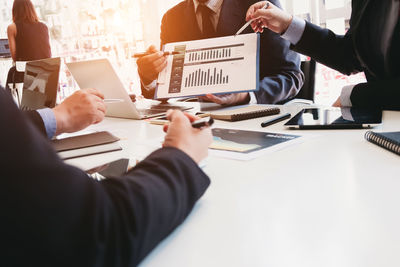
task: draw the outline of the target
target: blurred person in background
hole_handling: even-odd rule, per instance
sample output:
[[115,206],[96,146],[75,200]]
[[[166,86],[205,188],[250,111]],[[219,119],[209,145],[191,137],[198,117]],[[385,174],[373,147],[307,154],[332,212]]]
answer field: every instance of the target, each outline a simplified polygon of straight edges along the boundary
[[[19,61],[28,61],[44,59],[51,57],[51,52],[48,29],[46,25],[39,20],[34,7],[30,0],[14,0],[12,12],[13,23],[8,26],[7,31],[11,55],[14,62]],[[23,82],[24,73],[17,72],[15,66],[9,70],[7,81],[7,85],[10,83],[19,83]]]
[[[83,129],[92,124],[98,123],[102,121],[105,115],[106,107],[103,101],[104,96],[95,89],[84,89],[76,92],[59,105],[52,109],[47,108],[34,111],[26,111],[25,113],[37,128],[50,139],[59,134],[75,132]],[[12,11],[13,23],[8,26],[8,36],[12,58],[14,62],[19,61],[28,61],[44,59],[51,57],[51,52],[48,29],[46,25],[39,20],[34,7],[30,0],[14,0]],[[10,69],[7,80],[7,86],[11,83],[22,83],[24,79],[24,73],[17,71],[15,66]]]
[[9,25],[7,31],[11,54],[14,61],[28,61],[44,59],[51,57],[51,52],[48,29],[44,23],[40,22],[33,5],[30,0],[14,0],[13,8],[12,9],[13,23]]

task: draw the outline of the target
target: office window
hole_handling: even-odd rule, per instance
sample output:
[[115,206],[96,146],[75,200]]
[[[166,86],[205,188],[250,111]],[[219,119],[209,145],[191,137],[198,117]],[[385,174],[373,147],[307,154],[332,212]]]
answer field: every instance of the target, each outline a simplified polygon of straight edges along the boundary
[[[140,93],[140,83],[135,62],[130,56],[135,52],[144,50],[152,44],[159,48],[159,35],[161,19],[166,10],[181,1],[177,0],[55,0],[32,0],[40,20],[48,26],[50,34],[52,53],[54,57],[59,56],[68,61],[73,61],[105,57],[109,58],[117,69],[127,89],[131,92]],[[12,21],[11,13],[13,0],[0,0],[0,38],[7,38],[7,27]],[[64,67],[61,74],[60,83],[63,97],[68,96],[77,88],[68,72]],[[11,60],[6,61],[0,61],[1,81],[4,84],[8,70],[11,65]]]
[[[141,88],[135,62],[130,56],[135,52],[144,50],[150,45],[159,46],[160,25],[163,14],[182,0],[47,0],[32,0],[40,18],[49,27],[53,56],[59,56],[71,61],[103,57],[110,58],[117,69],[126,87],[130,92],[139,93]],[[344,34],[348,26],[351,10],[351,0],[281,0],[283,8],[295,15],[332,30],[337,33]],[[316,80],[316,103],[330,105],[339,95],[342,87],[347,84],[365,81],[363,74],[348,77],[321,65],[318,64]],[[0,0],[0,38],[6,38],[6,28],[12,21],[11,12],[13,0]],[[61,87],[67,96],[74,90],[74,84],[68,72],[64,69],[61,80]],[[11,62],[0,61],[0,70],[2,74],[0,80],[4,83]]]

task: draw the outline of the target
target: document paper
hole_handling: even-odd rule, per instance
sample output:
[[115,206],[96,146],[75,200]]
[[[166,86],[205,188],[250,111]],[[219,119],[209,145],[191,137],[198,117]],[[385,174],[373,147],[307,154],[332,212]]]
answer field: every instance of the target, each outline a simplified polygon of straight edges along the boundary
[[213,137],[213,142],[210,146],[210,154],[216,156],[232,159],[241,160],[250,160],[271,153],[275,152],[289,146],[302,142],[305,138],[299,135],[292,135],[281,133],[276,133],[252,131],[237,130],[231,129],[215,128],[212,129]]
[[181,53],[167,58],[167,66],[159,75],[157,83],[156,98],[167,98],[196,96],[214,93],[212,94],[254,91],[258,90],[259,76],[258,70],[259,52],[259,34],[252,33],[243,35],[216,38],[165,44],[164,51],[170,52],[175,51]]

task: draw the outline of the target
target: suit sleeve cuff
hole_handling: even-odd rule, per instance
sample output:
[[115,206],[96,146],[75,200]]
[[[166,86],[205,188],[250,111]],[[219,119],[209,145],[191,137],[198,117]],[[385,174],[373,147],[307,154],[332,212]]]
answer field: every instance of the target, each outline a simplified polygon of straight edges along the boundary
[[296,18],[298,17],[293,17],[292,23],[291,23],[286,31],[281,37],[285,39],[291,43],[291,44],[296,45],[300,40],[304,32],[306,25],[306,23],[304,19]]
[[151,91],[155,89],[157,84],[157,81],[155,80],[153,81],[149,84],[147,84],[147,85],[142,82],[141,82],[143,86],[144,89],[148,91]]
[[354,120],[353,116],[351,112],[351,108],[349,107],[345,107],[347,108],[341,108],[341,111],[343,119],[347,120],[348,121],[354,121]]
[[57,124],[55,116],[53,110],[49,108],[47,108],[43,109],[37,110],[43,121],[46,131],[47,136],[49,139],[53,138],[56,132],[57,126]]
[[257,104],[257,100],[256,96],[254,92],[249,92],[250,100],[248,104]]
[[351,97],[350,99],[353,90],[355,86],[356,85],[348,85],[343,87],[340,97],[340,102],[342,107],[350,107],[352,106]]

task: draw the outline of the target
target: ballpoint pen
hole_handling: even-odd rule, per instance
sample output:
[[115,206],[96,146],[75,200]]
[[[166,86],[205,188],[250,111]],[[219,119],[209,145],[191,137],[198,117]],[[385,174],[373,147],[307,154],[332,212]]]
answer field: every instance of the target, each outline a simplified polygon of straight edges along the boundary
[[[236,36],[242,33],[255,19],[252,19],[250,20],[242,26],[234,36]],[[267,9],[269,6],[269,2],[268,2],[260,9]]]
[[212,126],[214,122],[213,118],[209,117],[210,118],[206,118],[200,119],[191,123],[192,127],[195,128],[200,129],[204,127],[210,127]]
[[[152,54],[147,52],[143,52],[141,53],[136,53],[131,57],[135,58],[139,58]],[[181,52],[173,51],[171,52],[164,52],[163,55],[164,56],[174,55],[181,54]]]
[[[210,127],[212,126],[214,122],[213,118],[209,117],[210,118],[203,118],[195,121],[191,123],[192,127],[198,129],[200,129],[204,127]],[[149,123],[155,125],[168,125],[169,123],[169,121],[165,119],[153,119],[149,120]]]
[[279,122],[289,118],[291,117],[291,114],[289,113],[285,114],[284,114],[267,121],[261,123],[261,127],[266,127]]
[[125,101],[122,99],[104,99],[103,102],[107,104],[115,103],[119,103]]

